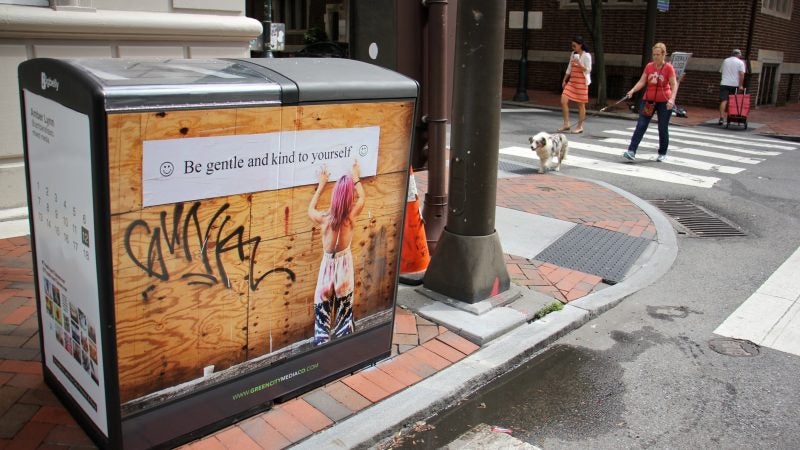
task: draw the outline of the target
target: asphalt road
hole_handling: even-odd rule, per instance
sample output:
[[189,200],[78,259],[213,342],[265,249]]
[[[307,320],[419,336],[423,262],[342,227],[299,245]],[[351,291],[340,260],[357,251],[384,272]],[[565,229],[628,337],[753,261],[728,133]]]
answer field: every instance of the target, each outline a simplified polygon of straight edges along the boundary
[[[800,356],[763,347],[731,348],[722,354],[712,349],[714,330],[770,276],[800,245],[800,150],[768,156],[737,174],[713,174],[720,179],[709,189],[570,166],[561,169],[566,175],[605,181],[644,199],[686,199],[724,218],[746,232],[745,237],[703,238],[678,235],[678,256],[671,270],[658,281],[625,299],[621,304],[566,336],[516,370],[477,391],[466,401],[426,421],[432,428],[405,440],[404,448],[440,448],[481,422],[512,429],[514,437],[544,449],[579,448],[609,449],[632,448],[758,448],[783,449],[800,448],[800,429],[798,425]],[[553,112],[503,113],[501,147],[527,145],[527,136],[559,127],[560,114]],[[600,143],[609,130],[624,130],[634,122],[608,118],[591,118],[583,135],[569,135],[571,142]],[[754,136],[749,132],[701,126],[694,131],[720,133],[719,140]],[[575,150],[572,155],[616,164],[621,158],[612,154],[596,154]],[[662,168],[654,162],[636,162]],[[641,149],[641,156],[656,151]]]

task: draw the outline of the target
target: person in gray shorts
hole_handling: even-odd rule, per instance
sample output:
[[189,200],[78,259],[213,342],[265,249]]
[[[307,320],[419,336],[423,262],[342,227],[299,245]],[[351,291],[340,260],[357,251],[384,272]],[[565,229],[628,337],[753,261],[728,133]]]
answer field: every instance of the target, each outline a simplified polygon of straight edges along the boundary
[[719,112],[719,125],[723,125],[727,107],[729,95],[735,94],[737,89],[744,89],[744,76],[746,69],[745,64],[742,60],[742,52],[738,49],[734,49],[729,57],[724,60],[719,70],[721,74],[720,91],[719,97],[720,101]]

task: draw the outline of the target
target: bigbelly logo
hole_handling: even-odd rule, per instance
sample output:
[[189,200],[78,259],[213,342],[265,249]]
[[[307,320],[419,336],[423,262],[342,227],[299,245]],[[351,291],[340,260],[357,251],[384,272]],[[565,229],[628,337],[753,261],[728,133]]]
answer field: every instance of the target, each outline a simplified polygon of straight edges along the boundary
[[41,74],[41,87],[43,91],[51,87],[58,91],[59,89],[59,84],[58,80],[54,78],[49,78],[43,71]]

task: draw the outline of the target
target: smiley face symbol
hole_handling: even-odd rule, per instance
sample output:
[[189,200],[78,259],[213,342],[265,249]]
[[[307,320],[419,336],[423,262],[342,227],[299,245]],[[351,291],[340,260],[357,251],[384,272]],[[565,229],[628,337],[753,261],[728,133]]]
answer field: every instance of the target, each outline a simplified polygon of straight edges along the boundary
[[174,171],[174,165],[170,162],[163,162],[160,167],[160,172],[162,176],[167,177],[171,175]]
[[366,145],[361,145],[359,149],[359,155],[363,157],[367,155],[368,151],[368,146]]

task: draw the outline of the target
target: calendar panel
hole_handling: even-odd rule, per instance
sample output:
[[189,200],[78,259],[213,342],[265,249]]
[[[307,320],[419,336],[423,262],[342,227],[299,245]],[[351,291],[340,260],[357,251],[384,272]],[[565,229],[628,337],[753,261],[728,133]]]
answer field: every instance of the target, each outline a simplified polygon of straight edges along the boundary
[[95,243],[89,117],[24,89],[25,112],[32,218],[36,251],[40,299],[44,361],[52,373],[101,431],[108,435],[102,345]]

